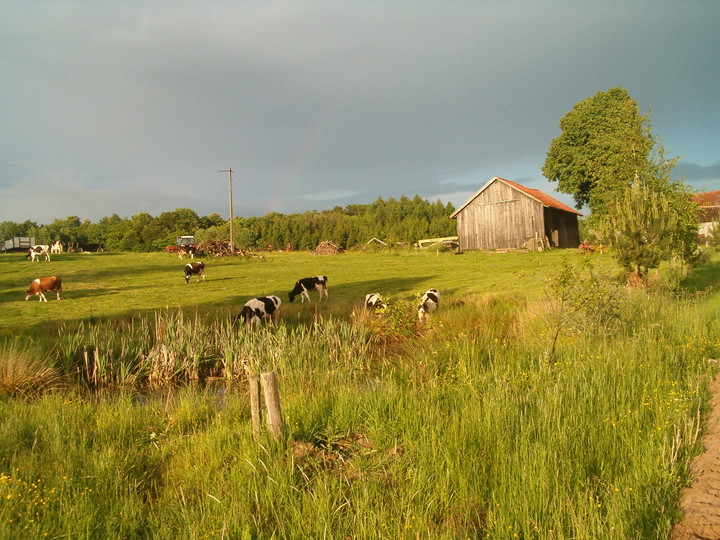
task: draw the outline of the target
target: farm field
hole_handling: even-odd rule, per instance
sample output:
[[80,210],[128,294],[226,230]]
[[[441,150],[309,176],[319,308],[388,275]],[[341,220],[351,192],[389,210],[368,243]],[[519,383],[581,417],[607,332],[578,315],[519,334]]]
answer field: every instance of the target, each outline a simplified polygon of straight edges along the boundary
[[[610,257],[553,251],[545,253],[449,253],[349,254],[319,257],[303,253],[270,253],[261,259],[207,260],[206,282],[184,284],[180,259],[167,254],[64,254],[47,263],[29,263],[16,254],[0,255],[0,390],[0,537],[151,538],[665,538],[679,515],[676,507],[689,459],[698,453],[709,382],[720,358],[719,256],[689,275],[684,293],[627,291],[603,275],[617,272]],[[244,364],[254,371],[277,372],[286,431],[279,442],[263,432],[258,442],[252,439]],[[253,332],[230,326],[231,318],[248,298],[275,293],[284,301],[280,327]],[[329,275],[330,301],[310,306],[286,302],[295,279],[320,274]],[[50,273],[63,275],[63,300],[22,300],[30,280]],[[431,286],[441,290],[441,309],[421,326],[412,311],[416,296]],[[353,312],[367,293],[378,291],[396,302],[378,317]]]
[[[313,256],[306,253],[262,253],[262,259],[238,258],[206,258],[206,281],[197,284],[195,276],[188,285],[183,280],[183,265],[191,260],[164,253],[80,253],[53,255],[51,261],[30,263],[19,253],[0,255],[0,262],[5,270],[0,278],[0,302],[4,306],[0,316],[0,327],[6,333],[33,333],[35,326],[53,322],[79,321],[91,318],[113,317],[162,308],[184,307],[204,311],[226,310],[234,314],[252,297],[275,294],[281,297],[285,316],[296,316],[301,310],[298,298],[293,306],[288,303],[287,295],[298,278],[323,274],[329,277],[330,304],[322,307],[323,313],[346,317],[353,306],[362,302],[367,293],[376,292],[398,299],[410,299],[432,287],[438,288],[444,296],[491,294],[515,294],[535,296],[542,294],[552,270],[561,260],[583,258],[572,250],[560,250],[548,253],[466,254],[459,256],[448,253],[422,252],[400,252],[396,254],[371,254],[349,253],[338,256]],[[31,281],[41,275],[60,275],[63,279],[63,301],[56,306],[54,293],[49,293],[47,305],[40,305],[36,297],[23,303],[24,293]],[[595,259],[602,266],[611,264],[607,255]]]

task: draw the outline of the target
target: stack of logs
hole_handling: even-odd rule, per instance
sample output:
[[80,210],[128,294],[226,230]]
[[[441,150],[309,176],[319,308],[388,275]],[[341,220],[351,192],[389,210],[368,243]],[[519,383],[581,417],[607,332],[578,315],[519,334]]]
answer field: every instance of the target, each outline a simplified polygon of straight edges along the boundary
[[316,249],[311,252],[311,254],[318,255],[332,255],[342,253],[343,249],[330,241],[324,241],[316,247]]
[[[198,251],[206,256],[212,255],[216,257],[227,256],[231,256],[232,254],[229,241],[211,240],[201,242],[197,245]],[[253,255],[244,251],[244,250],[237,248],[235,250],[235,255],[253,257]]]

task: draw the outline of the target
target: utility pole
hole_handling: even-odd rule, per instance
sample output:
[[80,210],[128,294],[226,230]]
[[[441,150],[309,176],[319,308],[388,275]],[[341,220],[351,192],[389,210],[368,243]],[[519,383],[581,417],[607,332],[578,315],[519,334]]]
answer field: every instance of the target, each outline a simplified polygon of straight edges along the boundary
[[229,213],[230,223],[229,221],[230,229],[230,249],[231,255],[234,255],[234,227],[233,206],[232,183],[232,169],[230,168],[227,170],[223,170],[219,172],[228,172],[229,192]]

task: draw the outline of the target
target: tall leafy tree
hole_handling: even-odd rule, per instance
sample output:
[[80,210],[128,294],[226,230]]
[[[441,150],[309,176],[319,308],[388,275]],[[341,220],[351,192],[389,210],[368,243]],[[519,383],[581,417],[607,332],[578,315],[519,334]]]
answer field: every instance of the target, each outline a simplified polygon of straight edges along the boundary
[[156,224],[167,231],[167,236],[162,243],[167,245],[175,242],[177,236],[184,235],[193,235],[199,227],[200,219],[194,211],[186,208],[179,208],[173,211],[161,213],[155,220]]
[[36,236],[38,229],[38,224],[27,219],[24,223],[17,223],[9,221],[3,221],[0,225],[0,235],[3,240],[15,237],[19,237]]
[[111,251],[123,250],[123,239],[130,228],[130,222],[128,219],[119,217],[117,214],[112,214],[111,216],[102,218],[98,223],[94,225],[93,241],[105,244],[105,249]]
[[200,229],[207,229],[211,227],[217,227],[222,225],[227,221],[216,213],[211,213],[210,215],[201,217],[198,225]]
[[654,145],[647,117],[640,114],[636,103],[624,88],[616,87],[578,102],[560,121],[561,134],[551,142],[542,171],[547,178],[558,183],[558,190],[572,195],[578,208],[588,205],[595,219],[605,214],[609,205],[624,193],[624,187],[646,172],[649,155]]
[[605,240],[613,244],[620,262],[638,276],[645,270],[657,266],[662,261],[678,256],[690,264],[697,259],[697,213],[688,188],[682,181],[673,180],[671,174],[678,160],[668,156],[662,143],[652,132],[648,115],[641,115],[635,102],[625,89],[618,87],[597,94],[578,103],[560,120],[561,134],[551,142],[542,173],[552,181],[558,181],[558,190],[572,195],[578,207],[586,204],[591,208],[590,225],[604,231]]

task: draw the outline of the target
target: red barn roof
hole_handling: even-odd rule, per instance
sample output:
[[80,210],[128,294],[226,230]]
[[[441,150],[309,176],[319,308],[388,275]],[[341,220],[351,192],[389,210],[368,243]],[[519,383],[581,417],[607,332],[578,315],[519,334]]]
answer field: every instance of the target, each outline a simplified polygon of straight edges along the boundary
[[710,191],[711,192],[693,194],[691,200],[698,204],[700,208],[698,217],[701,223],[705,223],[715,221],[720,217],[720,190]]
[[716,206],[720,205],[720,190],[717,190],[704,193],[698,193],[691,196],[692,200],[701,206]]
[[515,182],[498,177],[494,177],[482,187],[449,217],[453,218],[491,184],[495,181],[500,181],[520,191],[541,203],[544,206],[581,216],[581,213],[537,189],[529,188]]

